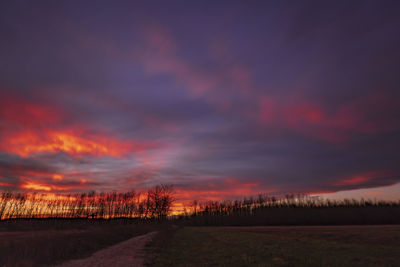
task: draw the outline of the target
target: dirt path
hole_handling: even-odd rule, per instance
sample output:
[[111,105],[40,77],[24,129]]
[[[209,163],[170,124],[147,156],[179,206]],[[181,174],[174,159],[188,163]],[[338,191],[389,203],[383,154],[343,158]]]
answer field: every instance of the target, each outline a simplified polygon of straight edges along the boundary
[[84,267],[95,266],[102,266],[106,267],[113,266],[119,267],[120,266],[143,266],[145,255],[144,247],[151,240],[157,232],[153,231],[144,235],[138,236],[117,244],[113,246],[107,248],[96,252],[88,258],[76,260],[72,260],[59,265],[61,267],[69,267],[80,266]]

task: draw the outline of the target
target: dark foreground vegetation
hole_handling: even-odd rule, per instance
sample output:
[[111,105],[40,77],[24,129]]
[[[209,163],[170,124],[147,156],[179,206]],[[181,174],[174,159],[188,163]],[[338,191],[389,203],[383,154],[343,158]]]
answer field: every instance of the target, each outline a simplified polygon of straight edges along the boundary
[[268,227],[186,227],[177,231],[168,245],[154,263],[155,266],[341,266],[400,266],[400,226],[350,226],[300,227],[296,226],[280,227]]
[[29,220],[8,220],[0,222],[0,266],[51,266],[71,260],[89,257],[95,252],[136,236],[157,231],[156,237],[146,249],[148,266],[400,266],[400,225],[352,226],[297,226],[215,227],[194,227],[175,224],[180,220],[159,222],[146,220],[146,222],[117,219],[112,220],[64,219],[31,219]]
[[191,208],[192,213],[185,216],[186,221],[186,225],[201,226],[245,226],[268,225],[354,225],[377,224],[400,224],[400,201],[391,201],[353,200],[342,200],[338,201],[324,200],[314,197],[289,195],[284,198],[279,199],[262,195],[260,195],[256,198],[251,198],[233,201],[215,202],[209,202],[201,204],[194,202]]
[[162,232],[168,225],[157,222],[152,222],[148,221],[145,223],[132,220],[122,220],[118,219],[112,220],[62,219],[36,219],[20,220],[8,220],[0,222],[0,266],[33,266],[54,265],[68,260],[88,257],[95,252],[99,250],[139,235],[142,235],[152,231],[158,231]]
[[[97,251],[128,239],[154,231],[158,233],[148,249],[148,264],[160,266],[336,266],[400,266],[400,226],[400,202],[361,200],[350,200],[334,201],[305,196],[297,196],[291,195],[281,198],[270,197],[265,195],[233,201],[211,202],[200,203],[193,201],[181,215],[169,216],[173,206],[174,197],[171,186],[161,185],[144,192],[113,193],[61,195],[4,192],[0,198],[0,266],[33,266],[54,265],[73,259],[85,258]],[[309,225],[304,228],[298,225]]]
[[207,213],[204,213],[185,218],[185,225],[200,226],[252,226],[275,225],[370,225],[393,224],[400,224],[400,206],[388,206],[384,207],[378,206],[347,206],[345,207],[290,207],[270,208],[257,211],[250,214],[239,214],[235,213],[229,214],[220,214],[216,215]]
[[196,226],[244,226],[267,225],[327,225],[400,224],[400,201],[352,200],[347,199],[335,201],[300,195],[288,195],[282,198],[271,197],[266,195],[260,195],[240,200],[207,202],[201,203],[193,201],[181,215],[170,217],[174,200],[173,189],[171,185],[160,185],[141,193],[133,191],[125,193],[96,193],[65,195],[3,192],[0,196],[0,219],[5,220],[10,219],[35,218],[76,219],[122,219],[149,220],[178,219],[177,223]]

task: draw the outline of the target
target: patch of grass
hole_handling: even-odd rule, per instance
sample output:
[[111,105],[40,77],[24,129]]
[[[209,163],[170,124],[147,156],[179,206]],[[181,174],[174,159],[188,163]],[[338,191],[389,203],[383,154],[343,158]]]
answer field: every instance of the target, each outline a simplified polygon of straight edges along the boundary
[[[49,230],[34,230],[28,231],[28,226],[24,227],[24,231],[4,231],[0,232],[0,266],[39,266],[56,264],[67,260],[87,257],[97,251],[136,236],[155,230],[159,226],[152,224],[132,224],[121,221],[112,221],[92,224],[82,221],[80,226],[79,221],[75,221],[71,227],[66,227],[65,231],[57,228],[51,223],[60,224],[58,221],[51,222],[46,222],[49,226]],[[37,225],[32,228],[36,229]]]
[[[287,232],[282,231],[278,234],[273,232],[257,231],[246,232],[235,229],[212,227],[187,227],[178,231],[172,239],[170,244],[156,261],[156,266],[399,266],[400,258],[400,246],[395,244],[378,244],[358,242],[356,236],[351,240],[344,238],[327,238],[323,233],[330,229],[316,228],[307,234],[303,229],[293,229]],[[380,235],[379,229],[375,228],[371,234]],[[341,230],[351,232],[353,228]]]
[[145,266],[153,266],[158,256],[163,252],[165,248],[169,246],[170,243],[176,232],[180,229],[182,229],[182,227],[175,225],[166,224],[162,226],[164,227],[159,227],[158,232],[155,236],[152,241],[147,244],[145,249],[146,251]]

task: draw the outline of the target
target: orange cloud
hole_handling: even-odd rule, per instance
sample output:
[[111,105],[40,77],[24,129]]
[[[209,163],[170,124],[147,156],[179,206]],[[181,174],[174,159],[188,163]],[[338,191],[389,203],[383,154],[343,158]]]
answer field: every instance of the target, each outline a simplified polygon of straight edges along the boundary
[[64,122],[68,121],[64,112],[61,112],[60,108],[53,105],[39,103],[35,103],[16,97],[4,96],[0,95],[0,119],[5,122],[5,131],[1,132],[0,147],[0,151],[16,154],[22,157],[27,157],[34,154],[45,153],[54,153],[63,152],[75,156],[80,155],[107,156],[120,157],[133,152],[141,152],[145,150],[156,146],[155,142],[141,141],[123,141],[111,136],[106,136],[98,133],[90,134],[86,127],[81,124],[68,125]]
[[32,190],[45,191],[51,191],[52,189],[52,187],[34,182],[27,182],[23,184],[20,187],[24,189]]
[[109,139],[105,137],[95,137],[91,139],[79,136],[71,132],[53,131],[48,131],[40,134],[35,132],[22,132],[15,135],[11,136],[0,145],[0,149],[7,152],[17,154],[24,157],[39,153],[52,153],[63,152],[74,155],[88,154],[95,156],[105,156],[105,155],[118,157],[126,154],[132,151],[142,151],[149,145],[148,143],[140,144],[142,143],[135,144]]
[[57,185],[49,184],[42,182],[31,181],[27,181],[20,185],[20,188],[28,190],[41,191],[48,191],[46,192],[53,191],[62,191],[74,189],[74,187],[70,186]]
[[52,179],[56,181],[60,181],[63,180],[63,175],[57,174],[53,174],[52,177]]

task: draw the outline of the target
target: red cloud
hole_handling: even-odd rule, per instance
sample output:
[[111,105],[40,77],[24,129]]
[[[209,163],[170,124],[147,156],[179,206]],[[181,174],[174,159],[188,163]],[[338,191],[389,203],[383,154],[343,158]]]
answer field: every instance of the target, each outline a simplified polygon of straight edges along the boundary
[[8,183],[6,183],[0,182],[0,186],[5,186],[7,187],[16,186]]
[[[200,64],[195,64],[178,55],[178,45],[169,31],[160,25],[152,25],[145,29],[144,39],[147,49],[144,53],[141,51],[136,53],[137,59],[141,61],[146,71],[152,75],[161,73],[165,73],[172,76],[177,84],[181,85],[193,97],[202,97],[217,108],[227,110],[231,105],[230,95],[233,89],[239,89],[240,93],[247,95],[250,93],[252,85],[251,72],[243,65],[236,62],[231,63],[216,72],[212,72],[209,70],[202,68]],[[226,89],[226,93],[222,92]]]
[[270,123],[274,121],[275,119],[277,109],[276,105],[276,101],[270,97],[266,96],[264,96],[259,99],[260,104],[260,112],[259,117],[262,123]]
[[371,177],[360,175],[358,175],[351,178],[345,179],[344,179],[336,183],[336,185],[357,185],[362,184],[372,179]]
[[314,104],[310,103],[301,103],[291,107],[286,108],[286,117],[287,121],[291,126],[296,127],[303,126],[306,124],[314,125],[312,124],[323,124],[326,119],[325,113],[321,108]]
[[[399,124],[391,118],[390,114],[398,105],[395,100],[392,100],[387,96],[381,94],[377,95],[360,96],[357,100],[343,104],[332,111],[325,110],[323,106],[315,101],[310,101],[300,97],[288,97],[279,101],[269,96],[263,96],[258,100],[259,104],[259,120],[261,124],[266,124],[276,128],[293,130],[304,135],[310,136],[333,143],[340,143],[345,141],[358,134],[371,134],[386,131],[392,129]],[[381,114],[379,118],[375,114]]]
[[355,187],[359,188],[368,187],[376,187],[391,184],[397,183],[400,177],[396,176],[395,172],[388,170],[378,170],[376,171],[372,171],[355,174],[345,178],[339,180],[332,185],[342,187],[345,189],[353,188]]
[[33,127],[39,127],[43,125],[50,124],[58,123],[63,115],[59,108],[41,103],[34,103],[21,98],[11,96],[1,95],[0,106],[0,118],[7,122],[12,124],[12,126]]
[[164,27],[154,25],[145,30],[146,43],[148,51],[137,56],[150,74],[166,73],[172,76],[178,84],[182,85],[192,96],[201,97],[219,110],[229,112],[234,110],[234,98],[240,96],[244,97],[249,101],[254,101],[254,106],[243,106],[238,110],[241,116],[259,121],[263,124],[267,124],[275,129],[286,129],[332,143],[342,143],[359,134],[371,134],[391,129],[396,122],[375,118],[374,113],[383,114],[389,111],[387,107],[394,107],[399,105],[398,101],[394,101],[388,96],[382,95],[374,95],[360,96],[357,100],[342,104],[331,110],[326,108],[322,104],[297,95],[291,95],[280,98],[267,95],[261,95],[256,89],[252,79],[252,74],[250,70],[230,57],[224,59],[223,68],[216,72],[212,72],[202,69],[178,55],[178,46],[173,37]]
[[178,57],[175,52],[176,45],[173,39],[166,30],[159,27],[152,27],[148,30],[147,39],[149,47],[150,48],[147,53],[139,55],[138,56],[144,65],[145,69],[152,74],[163,73],[167,73],[173,76],[176,80],[176,82],[183,85],[195,96],[202,95],[212,89],[215,83],[214,78],[194,67],[184,60]]
[[0,119],[6,122],[3,132],[1,133],[0,150],[9,153],[17,154],[22,157],[26,157],[33,154],[44,153],[51,153],[64,152],[68,154],[76,156],[80,155],[107,156],[119,157],[134,152],[140,152],[157,146],[155,142],[141,141],[123,141],[111,136],[107,136],[96,133],[90,133],[81,125],[64,126],[65,114],[60,109],[50,105],[32,103],[19,98],[2,97],[0,109]]
[[360,185],[372,180],[378,176],[381,176],[387,174],[386,172],[370,171],[372,172],[366,172],[354,175],[348,178],[346,178],[342,179],[335,183],[335,185],[340,185],[344,186],[349,185]]

